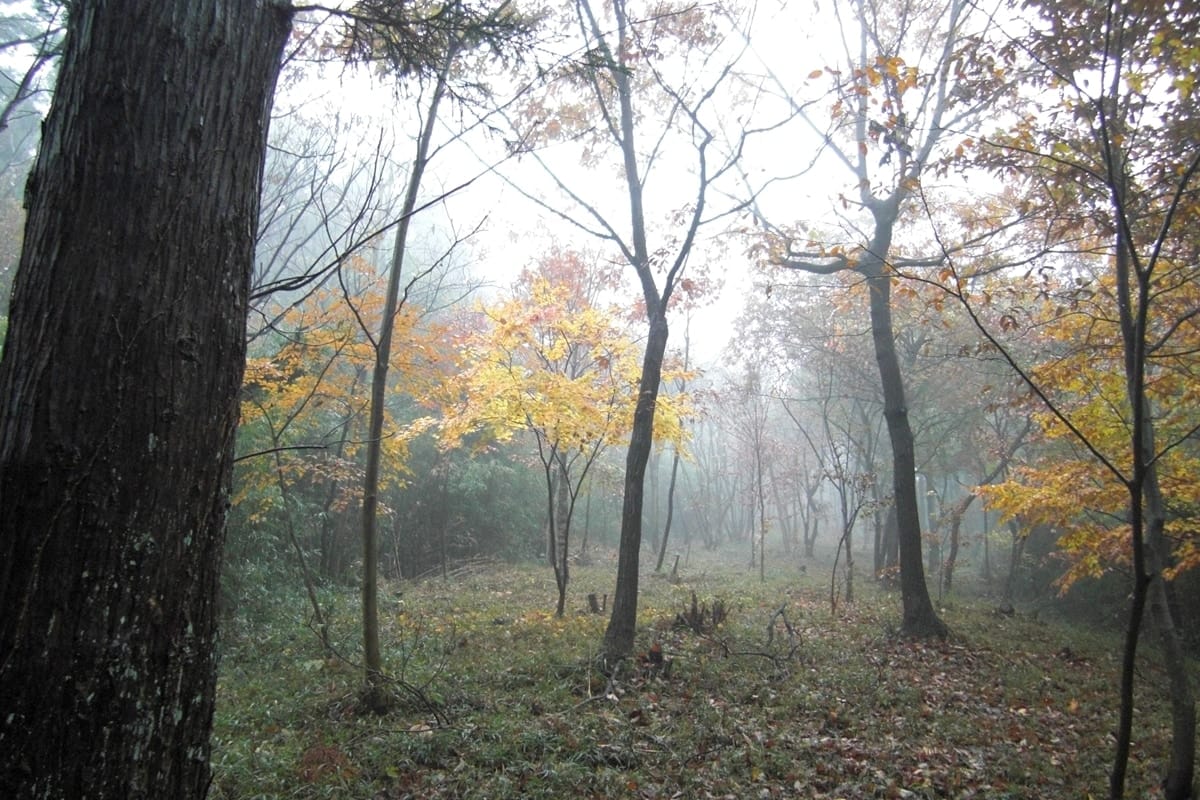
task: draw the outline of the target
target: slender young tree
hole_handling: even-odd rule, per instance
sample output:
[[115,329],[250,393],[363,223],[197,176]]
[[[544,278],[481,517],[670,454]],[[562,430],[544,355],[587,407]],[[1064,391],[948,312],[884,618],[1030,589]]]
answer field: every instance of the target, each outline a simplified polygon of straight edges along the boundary
[[363,696],[365,706],[382,713],[391,705],[385,690],[378,620],[378,512],[384,429],[384,413],[396,315],[414,286],[438,266],[437,261],[412,274],[405,283],[403,275],[413,217],[418,212],[424,174],[441,148],[433,145],[441,107],[453,94],[452,80],[462,57],[475,48],[508,46],[528,29],[525,21],[516,15],[509,0],[502,1],[493,9],[476,8],[464,2],[453,2],[435,9],[425,18],[417,17],[423,28],[406,32],[400,24],[408,10],[387,0],[360,0],[346,38],[349,49],[363,57],[384,62],[399,76],[429,71],[429,84],[419,116],[420,124],[395,230],[381,323],[377,333],[367,331],[375,351],[368,418],[366,462],[363,485],[362,516],[363,571],[362,604],[365,682]]
[[244,334],[267,120],[291,13],[280,3],[203,0],[81,0],[72,5],[56,91],[28,191],[29,214],[0,373],[0,758],[0,795],[6,797],[201,798],[209,787],[209,740],[215,685],[215,602],[244,352]]
[[395,322],[401,301],[402,270],[412,218],[416,209],[423,176],[429,162],[438,110],[447,90],[449,74],[458,48],[455,44],[446,54],[436,76],[423,112],[422,127],[417,140],[395,237],[382,317],[377,337],[373,338],[375,357],[371,386],[371,402],[368,410],[367,447],[362,506],[362,533],[363,557],[362,602],[364,653],[364,702],[372,710],[383,713],[390,705],[385,691],[378,619],[378,501],[384,429],[384,412]]
[[[530,153],[568,204],[525,193],[549,213],[608,244],[635,275],[648,325],[637,400],[627,454],[616,589],[603,647],[606,659],[616,662],[634,649],[645,479],[654,437],[655,414],[669,334],[668,311],[674,298],[689,288],[684,272],[703,226],[722,216],[711,212],[708,204],[714,184],[737,163],[742,146],[738,141],[719,154],[713,124],[719,117],[714,96],[725,87],[736,58],[717,63],[728,51],[727,43],[715,32],[705,11],[695,6],[658,6],[644,14],[625,0],[607,4],[577,0],[564,24],[586,57],[550,72],[558,82],[550,99],[540,98],[528,118],[515,121],[521,141],[569,138],[585,147],[585,159],[604,159],[618,168],[620,200],[609,206],[596,200],[591,182],[585,190],[536,150]],[[665,209],[671,216],[656,243],[656,211]],[[691,163],[673,171],[674,181],[662,181],[684,157]]]

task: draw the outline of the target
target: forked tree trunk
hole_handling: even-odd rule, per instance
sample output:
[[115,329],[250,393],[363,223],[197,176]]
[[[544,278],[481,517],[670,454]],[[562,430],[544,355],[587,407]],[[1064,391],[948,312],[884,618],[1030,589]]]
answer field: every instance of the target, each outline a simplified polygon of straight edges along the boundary
[[820,519],[814,507],[809,523],[804,527],[804,557],[811,559],[815,557],[815,542],[818,537],[820,530]]
[[244,334],[269,108],[290,20],[282,4],[207,0],[81,0],[73,4],[57,88],[28,190],[29,214],[0,375],[0,786],[4,798],[201,798],[210,786],[209,735],[213,715],[215,609],[244,352]]

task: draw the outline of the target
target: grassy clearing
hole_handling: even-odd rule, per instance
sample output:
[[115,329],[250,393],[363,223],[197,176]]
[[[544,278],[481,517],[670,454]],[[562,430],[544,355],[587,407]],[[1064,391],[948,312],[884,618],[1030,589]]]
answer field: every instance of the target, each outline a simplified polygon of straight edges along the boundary
[[[584,593],[612,591],[613,565],[578,568],[572,578],[576,609],[560,620],[552,616],[553,578],[549,568],[524,565],[394,588],[381,607],[387,668],[420,693],[400,692],[396,711],[382,718],[360,712],[355,701],[361,674],[346,660],[322,658],[314,636],[297,620],[226,637],[214,743],[214,798],[671,798],[1080,798],[1105,796],[1116,714],[1117,638],[1036,620],[1031,615],[1000,616],[988,602],[957,599],[942,611],[954,634],[946,643],[914,643],[892,635],[900,599],[861,582],[860,601],[832,617],[828,605],[828,573],[800,575],[781,566],[763,582],[744,568],[692,563],[677,586],[655,575],[642,578],[640,651],[660,642],[670,668],[627,662],[611,681],[596,664],[606,618],[584,613]],[[1152,797],[1166,760],[1169,726],[1162,673],[1148,649],[1142,660],[1135,744],[1127,797]],[[708,637],[671,626],[694,592],[703,603],[719,598],[732,610],[728,619]],[[356,595],[333,597],[338,647],[351,658],[357,651]],[[793,636],[775,612],[783,608]]]

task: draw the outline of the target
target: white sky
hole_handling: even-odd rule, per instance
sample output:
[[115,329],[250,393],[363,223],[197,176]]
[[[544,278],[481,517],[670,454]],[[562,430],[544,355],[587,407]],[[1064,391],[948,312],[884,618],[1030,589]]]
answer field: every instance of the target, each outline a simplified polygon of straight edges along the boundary
[[[472,248],[480,277],[506,287],[520,270],[552,245],[594,250],[598,241],[537,207],[496,175],[485,175],[434,213],[462,228],[471,228],[485,215],[490,220]],[[761,207],[773,223],[797,222],[833,227],[839,224],[836,198],[839,192],[852,192],[852,175],[829,155],[811,165],[821,139],[799,120],[785,128],[756,138],[747,148],[744,164],[751,181],[777,175],[805,172],[802,177],[775,186],[761,196]],[[748,74],[764,74],[763,61],[797,97],[817,97],[827,83],[808,74],[838,61],[842,43],[825,6],[823,22],[815,21],[815,4],[764,0],[758,6],[752,34],[753,48],[739,64]],[[310,95],[309,103],[361,117],[364,137],[372,142],[381,126],[396,131],[395,161],[403,163],[411,149],[403,131],[415,127],[397,111],[413,107],[413,100],[399,101],[390,79],[370,79],[362,71],[329,66],[324,77],[292,89],[277,100],[277,109],[296,103],[299,95]],[[728,236],[719,258],[725,286],[720,297],[695,314],[691,327],[693,347],[705,361],[716,361],[740,311],[752,268],[742,242]],[[629,213],[618,170],[612,165],[589,169],[578,165],[578,148],[560,145],[561,157],[548,153],[573,189],[604,209],[610,220],[624,231]],[[480,173],[483,162],[503,151],[497,139],[472,136],[469,148],[456,144],[438,156],[426,176],[427,196]],[[680,152],[674,160],[671,152],[648,178],[648,215],[653,221],[678,206],[680,194],[663,202],[663,195],[694,187],[688,164],[690,153]],[[538,174],[538,169],[528,156],[501,166],[507,175],[548,199],[561,198]],[[752,126],[779,119],[785,106],[765,98],[757,105],[758,117],[748,123]],[[820,100],[811,110],[818,123],[827,116],[830,100]],[[673,319],[672,345],[682,345],[683,319]],[[714,194],[709,197],[710,209],[728,204],[728,200]],[[442,132],[453,131],[455,122],[447,122]],[[705,257],[701,249],[692,261]]]

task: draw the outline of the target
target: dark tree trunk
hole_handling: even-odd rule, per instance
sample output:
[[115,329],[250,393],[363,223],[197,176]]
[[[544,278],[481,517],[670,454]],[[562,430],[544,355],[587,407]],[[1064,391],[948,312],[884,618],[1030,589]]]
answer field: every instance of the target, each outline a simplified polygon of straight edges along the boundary
[[81,0],[73,5],[57,89],[28,191],[29,214],[0,377],[0,780],[4,798],[200,798],[206,794],[215,675],[215,611],[244,349],[244,331],[269,107],[290,19],[279,4],[207,0]]
[[[1124,350],[1127,393],[1132,409],[1132,475],[1127,484],[1130,494],[1130,527],[1134,581],[1122,668],[1120,691],[1121,702],[1113,770],[1110,776],[1110,797],[1117,799],[1123,796],[1125,772],[1131,749],[1136,654],[1143,614],[1148,602],[1159,631],[1172,707],[1171,759],[1163,786],[1165,800],[1189,800],[1195,797],[1194,776],[1196,720],[1195,702],[1190,683],[1187,660],[1165,591],[1164,577],[1168,548],[1164,533],[1167,511],[1158,480],[1154,424],[1146,389],[1147,331],[1152,291],[1150,270],[1137,269],[1122,225],[1118,224],[1116,246],[1117,293]],[[1117,221],[1126,202],[1123,181],[1111,180]],[[1109,176],[1124,176],[1124,164],[1109,162]]]
[[[628,263],[636,272],[643,294],[648,331],[626,463],[617,581],[612,611],[603,642],[604,658],[613,662],[632,654],[635,636],[646,466],[651,455],[655,412],[669,330],[666,314],[676,283],[688,259],[704,214],[709,178],[705,153],[712,137],[708,134],[697,144],[698,190],[688,223],[673,260],[667,261],[660,288],[657,275],[659,254],[652,255],[649,247],[643,194],[645,186],[636,134],[639,117],[634,110],[635,88],[630,78],[636,71],[628,62],[637,45],[624,2],[608,5],[615,27],[601,26],[590,2],[581,0],[575,4],[585,34],[602,60],[606,80],[611,80],[613,106],[601,100],[602,111],[611,122],[612,141],[621,152],[628,200],[630,239],[617,241]],[[685,114],[691,114],[697,128],[701,128],[695,116],[699,108],[688,109],[681,97],[670,90]],[[605,229],[614,230],[608,222],[603,222]]]
[[664,309],[647,310],[652,314],[650,324],[626,464],[617,580],[610,620],[605,633],[603,650],[610,660],[627,656],[634,650],[641,538],[644,477],[652,446],[654,415],[669,331]]
[[1166,580],[1163,573],[1167,565],[1169,547],[1164,534],[1166,507],[1159,488],[1156,466],[1150,465],[1145,488],[1147,525],[1146,536],[1146,555],[1152,577],[1147,596],[1150,613],[1159,635],[1171,701],[1172,723],[1171,758],[1163,786],[1165,800],[1184,800],[1194,797],[1194,776],[1196,720],[1195,704],[1185,647],[1169,600]]
[[891,274],[883,261],[890,248],[892,226],[898,213],[898,200],[871,210],[875,215],[875,233],[858,269],[868,280],[873,341],[884,397],[884,413],[892,445],[895,504],[898,532],[903,610],[902,629],[906,635],[946,637],[947,629],[936,613],[928,592],[923,562],[920,522],[917,502],[914,437],[909,423],[900,368],[896,353],[890,305]]

